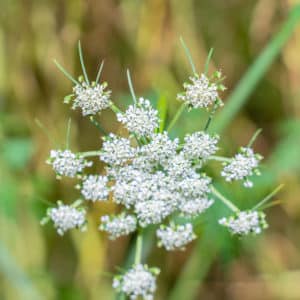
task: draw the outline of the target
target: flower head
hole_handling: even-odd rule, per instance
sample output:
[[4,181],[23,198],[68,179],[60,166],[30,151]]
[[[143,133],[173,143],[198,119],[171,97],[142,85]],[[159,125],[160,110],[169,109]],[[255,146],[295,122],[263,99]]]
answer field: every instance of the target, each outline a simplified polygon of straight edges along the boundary
[[166,131],[162,133],[154,134],[150,143],[141,147],[140,152],[141,155],[147,157],[147,158],[150,162],[163,165],[167,162],[169,158],[174,156],[178,147],[179,140],[177,139],[171,140],[168,135]]
[[109,188],[107,187],[108,179],[106,176],[90,175],[85,177],[84,178],[82,184],[81,193],[86,200],[90,200],[94,202],[96,201],[107,200],[109,195]]
[[190,159],[198,159],[205,160],[215,153],[218,149],[217,144],[219,140],[219,138],[217,135],[213,136],[211,136],[203,131],[199,131],[192,134],[186,135],[184,139],[185,143],[183,149],[184,156]]
[[74,86],[73,91],[75,95],[73,102],[72,109],[81,108],[83,116],[90,115],[94,115],[102,110],[107,109],[110,105],[110,97],[111,91],[105,91],[107,85],[106,83],[90,85],[84,82],[78,84]]
[[140,296],[145,300],[154,300],[153,295],[156,289],[156,275],[160,272],[156,269],[149,269],[148,267],[141,264],[137,264],[125,274],[121,276],[115,276],[113,283],[113,287],[119,291],[124,293],[132,300],[136,300]]
[[109,238],[113,240],[121,236],[127,235],[135,231],[136,229],[136,218],[131,215],[121,214],[117,216],[110,216],[106,215],[101,217],[101,222],[102,222],[99,228],[101,230],[105,231],[109,233]]
[[259,175],[258,165],[259,161],[263,158],[259,155],[255,154],[251,148],[246,147],[242,147],[240,152],[233,157],[229,163],[223,163],[225,165],[221,174],[225,179],[226,181],[230,182],[234,180],[244,180],[244,187],[252,187],[252,182],[247,178],[255,173]]
[[185,83],[184,86],[185,92],[176,97],[186,103],[192,107],[197,108],[206,108],[212,105],[218,98],[218,86],[214,83],[210,83],[206,75],[201,74],[200,78],[197,74],[189,78],[192,83]]
[[100,159],[104,162],[110,165],[114,165],[118,166],[123,164],[134,157],[135,155],[135,150],[130,144],[130,140],[122,137],[119,137],[113,134],[110,134],[108,138],[104,140],[102,148],[102,152],[100,156]]
[[243,235],[247,235],[251,233],[256,235],[257,234],[261,233],[263,229],[267,228],[268,226],[265,220],[265,215],[263,212],[253,211],[240,211],[235,215],[228,218],[223,218],[219,220],[219,224],[224,226],[227,227],[232,234]]
[[158,128],[158,111],[152,108],[149,100],[143,98],[139,98],[136,105],[130,105],[126,112],[117,114],[118,121],[124,124],[129,131],[135,133],[138,137],[145,136],[150,136],[153,134],[154,130]]
[[214,201],[206,197],[200,197],[202,198],[199,198],[188,200],[181,201],[180,205],[179,203],[179,210],[184,216],[189,217],[194,217],[202,213],[210,207],[214,202]]
[[51,150],[50,155],[50,159],[49,157],[48,163],[51,164],[54,170],[59,176],[63,176],[74,177],[79,173],[81,173],[85,167],[88,167],[92,165],[92,162],[89,162],[85,160],[81,157],[73,153],[69,150]]
[[53,221],[55,228],[56,228],[59,235],[63,235],[64,233],[70,229],[77,228],[81,228],[79,229],[84,230],[84,226],[86,221],[85,218],[85,214],[86,214],[85,210],[76,208],[68,205],[65,205],[59,202],[58,207],[49,209],[47,213],[48,217]]
[[179,225],[161,226],[156,232],[156,234],[159,240],[159,245],[164,247],[165,249],[169,251],[171,250],[182,249],[190,242],[196,238],[196,236],[193,231],[193,227],[191,223],[186,223],[188,224]]

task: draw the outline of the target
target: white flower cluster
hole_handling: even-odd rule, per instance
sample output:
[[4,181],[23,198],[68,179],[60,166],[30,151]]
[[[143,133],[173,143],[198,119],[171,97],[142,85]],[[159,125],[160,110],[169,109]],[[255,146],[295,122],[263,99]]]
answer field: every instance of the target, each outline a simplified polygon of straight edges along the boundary
[[[78,177],[83,180],[78,186],[85,200],[95,202],[110,199],[123,207],[119,215],[105,215],[100,218],[99,230],[106,232],[112,240],[137,231],[142,233],[142,228],[155,225],[158,244],[168,250],[184,249],[185,246],[196,238],[192,224],[195,218],[207,210],[214,202],[209,194],[214,194],[230,208],[235,210],[235,206],[218,192],[212,184],[212,178],[207,176],[203,167],[211,160],[224,161],[224,167],[221,174],[229,182],[236,180],[243,180],[246,187],[253,186],[248,177],[258,173],[258,165],[261,159],[250,147],[244,147],[231,159],[215,156],[218,149],[219,136],[206,133],[212,114],[221,102],[217,91],[226,89],[221,84],[221,73],[216,71],[210,79],[204,74],[191,76],[189,83],[184,83],[184,92],[176,97],[190,108],[209,108],[213,106],[205,131],[199,131],[185,136],[181,144],[179,138],[171,139],[167,131],[158,132],[160,122],[157,110],[152,107],[149,100],[140,98],[123,113],[110,101],[111,91],[106,90],[108,84],[88,83],[81,81],[73,88],[73,94],[66,97],[65,102],[73,101],[72,109],[81,108],[83,116],[92,116],[109,107],[117,113],[117,118],[129,132],[129,137],[125,138],[112,133],[104,137],[101,151],[90,151],[76,155],[69,150],[52,150],[49,161],[58,176]],[[113,287],[125,294],[132,300],[138,299],[151,300],[156,289],[156,280],[157,270],[140,264],[142,249],[142,238],[137,236],[135,264],[125,274],[114,277]],[[42,223],[52,220],[57,231],[61,235],[71,228],[85,229],[86,219],[86,210],[78,207],[76,202],[69,206],[58,202],[58,207],[49,209]],[[232,233],[238,235],[257,234],[267,227],[264,213],[256,211],[240,211],[233,216],[219,220],[220,224],[227,227]],[[93,164],[84,159],[89,156],[99,156],[100,160],[106,164],[104,175],[94,174],[82,174],[85,168]],[[178,117],[178,113],[170,123],[169,129]],[[181,221],[179,226],[172,223],[179,218]]]
[[116,216],[112,216],[106,215],[101,217],[101,224],[98,229],[105,231],[109,233],[109,238],[113,240],[121,236],[127,235],[135,231],[136,229],[137,222],[135,217],[131,215],[119,214],[121,215]]
[[229,182],[236,180],[244,180],[244,187],[252,187],[253,183],[247,178],[255,173],[256,175],[260,174],[258,169],[259,161],[263,158],[259,155],[255,154],[251,148],[247,147],[242,147],[239,153],[234,156],[229,163],[225,162],[224,167],[221,173],[222,176],[226,178],[224,179]]
[[107,200],[109,195],[109,189],[107,185],[108,183],[108,178],[105,176],[93,175],[89,175],[84,177],[82,184],[81,193],[86,200],[89,200],[94,202],[96,201]]
[[128,131],[134,133],[139,137],[145,136],[147,137],[151,136],[158,127],[158,111],[152,108],[149,100],[140,97],[135,105],[130,105],[128,109],[127,109],[125,113],[118,113],[117,116],[118,121],[124,124]]
[[51,150],[50,155],[50,157],[47,162],[52,165],[53,168],[56,173],[60,176],[75,177],[77,174],[82,172],[85,167],[88,167],[92,165],[92,162],[89,162],[85,160],[81,157],[73,153],[69,150]]
[[107,85],[106,83],[89,85],[85,82],[78,84],[74,86],[73,91],[75,93],[73,102],[72,109],[81,108],[83,116],[94,115],[110,106],[110,97],[111,91],[105,91]]
[[267,228],[268,226],[265,220],[265,215],[263,212],[253,211],[240,211],[234,216],[232,216],[228,218],[223,218],[219,220],[219,224],[220,224],[228,228],[232,234],[243,235],[247,235],[251,233],[254,234],[259,234],[261,233],[263,229]]
[[158,245],[163,247],[167,250],[169,251],[179,249],[183,250],[185,246],[196,238],[196,236],[193,231],[193,227],[191,223],[185,223],[187,224],[179,225],[175,226],[175,225],[164,226],[162,225],[156,232],[157,238],[158,236],[159,241]]
[[84,227],[86,221],[85,218],[85,214],[86,214],[85,210],[76,208],[68,205],[63,205],[60,201],[57,208],[52,208],[48,210],[47,214],[49,218],[53,221],[54,225],[55,229],[56,228],[59,235],[63,235],[67,230],[75,228],[79,228],[82,230],[86,229]]
[[114,278],[113,283],[113,287],[119,291],[124,293],[132,300],[136,300],[139,296],[146,300],[153,300],[153,294],[156,289],[156,275],[160,272],[156,269],[149,269],[148,267],[141,264],[134,265],[135,266],[122,276],[118,276]]
[[[135,156],[132,160],[122,161],[123,165],[118,164],[107,169],[108,175],[114,183],[111,188],[114,201],[118,204],[122,204],[128,209],[132,209],[136,215],[139,225],[143,227],[153,224],[160,224],[167,217],[173,213],[177,212],[186,216],[195,216],[201,213],[213,203],[208,197],[210,191],[209,186],[211,182],[210,178],[206,176],[197,174],[192,161],[184,157],[182,153],[178,153],[178,140],[171,141],[166,132],[154,135],[152,141],[135,149]],[[116,161],[111,152],[111,161]],[[121,151],[115,153],[119,155]]]
[[219,136],[215,135],[216,136],[211,136],[208,134],[202,131],[198,132],[196,132],[190,135],[187,135],[184,140],[185,140],[185,144],[183,150],[184,155],[189,158],[191,158],[205,160],[209,158],[209,156],[213,155],[218,149],[217,144],[219,140]]
[[215,83],[211,83],[205,74],[201,74],[200,77],[197,74],[189,78],[192,83],[184,83],[185,92],[177,96],[178,99],[181,100],[189,105],[194,108],[207,108],[213,104],[218,100],[218,87]]
[[113,134],[111,134],[103,141],[102,152],[100,158],[102,161],[109,165],[114,165],[119,166],[125,163],[129,160],[133,158],[135,154],[135,150],[130,144],[130,140],[125,138],[119,137]]

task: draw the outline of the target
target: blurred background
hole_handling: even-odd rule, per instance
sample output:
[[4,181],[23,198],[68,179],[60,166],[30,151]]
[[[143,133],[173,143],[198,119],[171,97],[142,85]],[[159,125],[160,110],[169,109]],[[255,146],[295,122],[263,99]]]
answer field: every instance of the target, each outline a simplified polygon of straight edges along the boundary
[[[224,109],[213,121],[212,131],[222,132],[221,154],[233,155],[238,147],[246,144],[257,128],[264,129],[253,147],[265,157],[261,176],[255,180],[255,188],[249,192],[237,184],[226,186],[221,179],[217,182],[219,189],[241,208],[250,208],[281,182],[286,186],[274,199],[276,205],[266,210],[270,227],[263,235],[240,240],[232,237],[215,223],[218,218],[229,213],[226,207],[218,204],[198,220],[199,239],[184,252],[169,253],[151,246],[151,236],[146,244],[145,254],[150,265],[162,268],[158,281],[157,299],[179,300],[252,299],[300,299],[299,283],[300,279],[300,100],[300,13],[297,1],[279,0],[183,0],[110,0],[65,1],[59,0],[0,0],[0,254],[0,299],[9,300],[45,299],[49,300],[116,299],[111,287],[111,277],[126,260],[130,261],[131,237],[111,242],[97,229],[100,215],[115,210],[110,204],[90,206],[88,232],[83,234],[73,231],[60,238],[51,225],[41,227],[39,223],[47,208],[59,199],[69,203],[79,196],[72,180],[57,181],[53,171],[45,162],[50,150],[64,144],[68,119],[72,118],[71,147],[72,151],[85,151],[101,148],[100,133],[77,111],[71,111],[68,105],[63,104],[63,97],[71,92],[72,85],[57,69],[53,63],[54,57],[77,78],[81,73],[76,44],[81,40],[90,77],[95,76],[100,62],[106,60],[102,77],[113,91],[113,99],[122,109],[131,102],[126,79],[126,68],[130,69],[137,94],[148,98],[163,110],[167,110],[167,122],[180,106],[175,97],[191,71],[179,41],[181,35],[190,49],[197,68],[201,73],[209,48],[215,48],[209,71],[221,69],[225,76]],[[181,135],[203,128],[207,115],[198,111],[192,111],[181,117],[171,135]],[[107,111],[98,118],[106,131],[121,132],[113,114]],[[218,177],[219,167],[214,165],[207,171]],[[45,130],[37,126],[36,119],[42,123]]]

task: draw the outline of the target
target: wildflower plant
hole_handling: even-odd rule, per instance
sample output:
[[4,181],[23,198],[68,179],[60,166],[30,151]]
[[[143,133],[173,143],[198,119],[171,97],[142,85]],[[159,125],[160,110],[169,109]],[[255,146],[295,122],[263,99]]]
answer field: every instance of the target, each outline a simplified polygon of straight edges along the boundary
[[[224,105],[219,94],[225,89],[221,72],[217,71],[212,76],[208,76],[208,66],[213,51],[210,51],[203,73],[197,73],[189,51],[182,40],[183,46],[192,67],[192,75],[177,98],[182,104],[166,129],[160,126],[159,113],[146,98],[136,98],[129,72],[127,75],[133,102],[126,111],[121,111],[112,100],[107,83],[99,83],[103,62],[101,65],[95,81],[90,82],[85,69],[81,47],[79,43],[79,55],[84,75],[76,80],[56,62],[58,67],[74,84],[73,93],[65,98],[65,102],[71,105],[72,109],[80,108],[83,116],[88,118],[103,134],[103,129],[96,119],[97,115],[106,109],[111,109],[116,115],[117,120],[129,131],[129,136],[119,136],[113,133],[106,134],[102,139],[102,146],[99,150],[75,153],[68,149],[59,149],[51,150],[48,162],[52,167],[58,178],[65,177],[77,178],[78,182],[76,186],[80,191],[81,198],[70,205],[58,201],[57,207],[49,208],[42,223],[52,222],[60,236],[74,228],[85,230],[87,226],[86,219],[88,201],[112,201],[121,207],[118,215],[107,215],[99,216],[99,230],[105,232],[111,240],[136,232],[136,248],[135,259],[131,268],[113,278],[113,287],[124,296],[134,300],[140,297],[145,300],[153,300],[156,287],[156,277],[159,273],[159,269],[149,267],[143,262],[142,251],[144,230],[150,226],[156,230],[157,244],[168,251],[182,250],[197,237],[194,220],[212,206],[216,200],[223,202],[233,214],[228,217],[221,216],[215,222],[225,227],[234,235],[242,236],[261,233],[267,226],[264,213],[261,208],[280,188],[268,195],[253,208],[243,212],[215,188],[215,179],[206,175],[205,168],[211,161],[221,162],[222,170],[219,177],[229,184],[233,181],[242,181],[245,188],[252,188],[251,176],[259,175],[259,164],[262,158],[251,148],[260,131],[256,132],[248,145],[243,147],[232,157],[215,156],[219,148],[220,136],[208,133],[209,126],[217,109]],[[181,114],[186,108],[205,109],[210,113],[203,130],[186,134],[182,142],[177,138],[172,139],[169,134]],[[101,162],[105,163],[105,174],[90,174],[87,168],[92,165],[89,157],[98,157]]]

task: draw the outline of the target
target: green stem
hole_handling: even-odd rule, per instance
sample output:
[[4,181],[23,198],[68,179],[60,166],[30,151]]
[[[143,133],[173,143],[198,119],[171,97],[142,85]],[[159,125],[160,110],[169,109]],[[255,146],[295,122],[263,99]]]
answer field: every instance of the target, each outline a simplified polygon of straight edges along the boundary
[[85,152],[82,152],[78,154],[82,157],[86,157],[99,156],[101,153],[101,151],[89,151]]
[[224,162],[230,162],[231,160],[232,159],[220,156],[210,156],[209,159],[212,160]]
[[137,264],[141,263],[142,257],[142,251],[143,237],[142,232],[139,232],[138,237],[137,235],[136,243],[135,258],[134,263]]
[[183,112],[185,108],[185,103],[181,104],[181,105],[177,111],[175,115],[171,121],[167,129],[168,132],[170,132],[173,127],[176,123],[179,118]]
[[226,198],[217,190],[216,189],[215,187],[211,185],[211,190],[214,195],[220,200],[229,208],[233,211],[236,212],[240,211],[239,210],[231,201]]
[[118,113],[122,113],[122,112],[112,101],[110,104],[110,108],[114,111],[112,112]]
[[67,127],[66,142],[66,149],[69,149],[70,147],[70,140],[71,124],[71,118],[69,118]]
[[209,127],[215,113],[218,107],[218,100],[216,100],[214,104],[213,108],[210,113],[204,129],[204,131],[207,131]]
[[106,131],[105,131],[97,120],[94,120],[96,119],[92,116],[89,117],[89,118],[92,124],[96,126],[95,127],[104,135],[107,135]]

